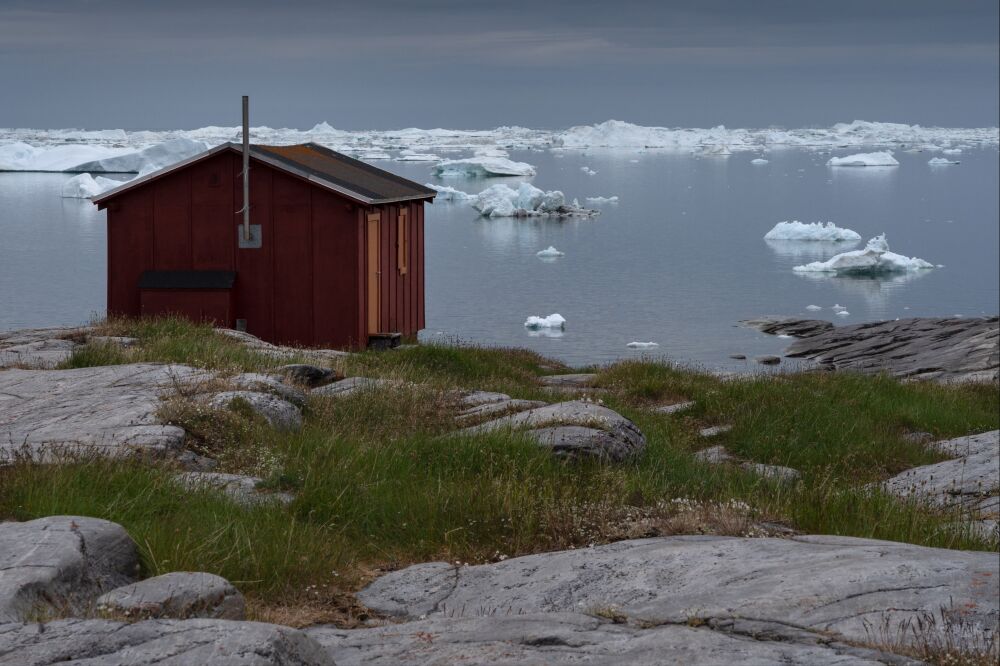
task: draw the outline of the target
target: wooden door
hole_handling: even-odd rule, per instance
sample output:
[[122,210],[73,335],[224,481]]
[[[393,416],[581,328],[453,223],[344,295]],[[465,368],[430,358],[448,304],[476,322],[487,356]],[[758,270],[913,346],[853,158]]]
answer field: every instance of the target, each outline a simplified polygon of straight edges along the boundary
[[367,330],[370,335],[381,332],[380,314],[381,310],[381,269],[380,213],[372,213],[367,216]]

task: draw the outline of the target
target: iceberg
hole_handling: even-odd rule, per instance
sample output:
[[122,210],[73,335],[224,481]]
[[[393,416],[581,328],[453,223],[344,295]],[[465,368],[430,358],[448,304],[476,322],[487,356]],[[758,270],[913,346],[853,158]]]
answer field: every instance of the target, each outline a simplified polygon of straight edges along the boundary
[[61,195],[64,198],[90,198],[98,195],[122,185],[126,181],[119,181],[101,176],[95,177],[88,173],[84,173],[73,177],[66,181],[63,187]]
[[761,158],[756,158],[752,160],[751,159],[751,164],[758,165],[764,165],[769,164],[769,160]]
[[936,166],[955,165],[960,164],[960,161],[950,160],[946,158],[934,157],[928,161],[928,164],[932,166]]
[[566,320],[559,313],[553,313],[546,317],[529,316],[524,323],[524,327],[531,329],[538,329],[549,328],[564,329]]
[[209,147],[205,142],[182,138],[175,138],[137,151],[76,164],[76,165],[63,170],[73,172],[142,173],[150,173],[203,152]]
[[425,186],[437,192],[436,201],[463,203],[476,199],[477,195],[468,193],[449,186],[440,186],[425,182]]
[[633,349],[650,349],[657,348],[661,345],[655,342],[646,342],[635,341],[627,343],[626,347]]
[[0,145],[0,171],[21,171],[52,172],[71,171],[73,166],[85,160],[103,159],[132,152],[126,149],[79,144],[36,147],[23,142]]
[[856,241],[862,240],[860,234],[850,229],[837,227],[833,222],[825,222],[805,223],[797,221],[785,221],[777,224],[764,236],[764,240],[783,240],[835,242]]
[[580,170],[587,175],[588,175],[592,176],[597,174],[598,172],[594,170],[587,166],[582,166]]
[[818,311],[822,310],[822,307],[817,305],[811,304],[805,307],[805,309],[809,311]]
[[879,167],[892,166],[899,166],[899,162],[894,158],[891,151],[880,151],[882,152],[864,153],[855,154],[842,157],[833,157],[827,163],[828,166],[842,166],[860,167],[875,166]]
[[420,153],[408,150],[403,150],[396,159],[399,161],[419,161],[434,162],[442,160],[438,155],[426,153]]
[[553,246],[549,246],[549,247],[536,253],[536,256],[543,258],[552,258],[564,256],[565,253],[560,251]]
[[838,275],[852,275],[865,276],[907,272],[934,268],[933,264],[918,258],[911,258],[891,252],[884,233],[870,240],[865,249],[841,253],[826,261],[820,261],[794,267],[794,271],[802,273],[830,273]]
[[848,316],[851,314],[846,310],[840,310],[836,312],[837,317],[838,316]]
[[942,150],[942,154],[955,155],[960,154],[963,152],[961,148],[946,148]]
[[513,161],[507,158],[491,156],[481,156],[469,158],[450,160],[445,160],[434,167],[434,174],[439,177],[460,177],[467,178],[501,176],[532,176],[536,174],[535,167],[526,163]]
[[619,197],[617,196],[606,197],[600,196],[594,197],[586,197],[585,202],[592,205],[615,204],[619,203]]
[[527,183],[521,183],[516,190],[504,184],[496,184],[481,192],[470,200],[471,205],[484,216],[493,218],[498,217],[518,217],[547,216],[560,217],[597,215],[598,211],[579,207],[575,201],[567,205],[564,194],[560,191],[544,191]]
[[846,311],[847,308],[845,306],[841,306],[838,302],[838,304],[834,304],[831,308],[834,312],[845,311]]

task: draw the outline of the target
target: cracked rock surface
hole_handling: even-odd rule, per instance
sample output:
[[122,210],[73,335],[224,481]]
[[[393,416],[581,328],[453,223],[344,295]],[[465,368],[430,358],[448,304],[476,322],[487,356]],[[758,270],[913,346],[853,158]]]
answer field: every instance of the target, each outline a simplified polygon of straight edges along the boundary
[[215,490],[224,494],[240,505],[247,507],[251,507],[272,502],[288,504],[295,500],[294,495],[282,492],[264,492],[258,488],[263,483],[263,479],[257,477],[235,474],[212,472],[184,472],[176,475],[175,479],[184,489],[195,490],[207,489]]
[[172,572],[117,588],[100,596],[95,602],[99,611],[128,616],[133,619],[172,618],[178,619],[201,618],[212,618],[238,620],[244,619],[245,603],[243,596],[229,581],[217,575],[201,572]]
[[745,321],[744,324],[767,333],[792,335],[799,338],[784,352],[787,357],[807,358],[836,369],[847,369],[865,372],[888,372],[899,378],[931,379],[944,382],[997,381],[1000,376],[1000,319],[995,316],[984,318],[915,318],[835,327],[826,321],[776,318]]
[[240,390],[221,392],[210,396],[207,400],[207,404],[214,408],[225,408],[237,400],[243,401],[252,411],[262,417],[273,427],[279,430],[292,431],[301,429],[303,422],[302,414],[298,407],[284,399],[273,394],[255,391]]
[[51,368],[68,359],[78,344],[72,339],[85,335],[88,329],[79,327],[26,329],[10,331],[0,331],[0,368],[14,367],[29,368]]
[[333,666],[334,662],[324,649],[300,631],[287,627],[264,623],[206,619],[176,620],[148,620],[131,624],[114,621],[70,619],[40,624],[0,624],[0,666],[46,666],[66,663],[93,666],[133,666],[157,664],[163,666]]
[[527,556],[492,564],[457,568],[442,562],[417,565],[383,576],[357,595],[371,609],[406,619],[479,615],[511,616],[523,613],[592,612],[612,608],[619,617],[639,626],[737,618],[789,624],[814,632],[826,632],[856,641],[870,640],[869,627],[887,622],[891,628],[913,618],[932,616],[944,609],[961,609],[967,621],[994,630],[1000,616],[998,560],[995,553],[946,550],[893,542],[830,536],[800,536],[787,539],[698,536],[682,536],[625,541],[592,548]]
[[[39,614],[85,611],[99,594],[133,581],[138,572],[139,560],[135,544],[121,525],[95,518],[70,516],[52,516],[21,523],[0,523],[0,622],[15,622],[26,621]],[[0,637],[0,663],[3,663],[3,641]]]
[[162,396],[170,392],[177,382],[187,382],[203,376],[203,372],[187,366],[146,363],[61,370],[36,370],[10,369],[0,372],[0,463],[16,456],[25,456],[37,461],[54,462],[68,455],[93,454],[110,457],[121,457],[139,453],[163,454],[180,450],[185,432],[179,427],[163,424],[156,415]]

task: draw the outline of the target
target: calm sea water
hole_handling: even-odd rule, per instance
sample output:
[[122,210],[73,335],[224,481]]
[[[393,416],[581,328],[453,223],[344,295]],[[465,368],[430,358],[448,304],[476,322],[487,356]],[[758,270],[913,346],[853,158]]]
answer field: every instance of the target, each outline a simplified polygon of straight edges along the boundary
[[[710,157],[651,152],[516,152],[510,157],[537,165],[536,187],[564,190],[568,198],[618,195],[619,204],[602,206],[600,217],[581,219],[482,219],[469,205],[437,203],[426,209],[427,325],[424,338],[527,347],[574,364],[598,363],[641,354],[625,347],[630,341],[659,342],[656,353],[684,363],[720,368],[743,368],[728,355],[778,353],[787,342],[736,326],[738,320],[768,314],[811,316],[843,323],[913,316],[976,316],[1000,311],[1000,212],[998,208],[998,151],[966,150],[957,166],[929,168],[930,153],[896,153],[900,168],[826,168],[830,155],[797,150],[771,151],[768,166],[750,165],[751,154]],[[0,329],[80,323],[105,307],[105,218],[87,201],[59,197],[65,174],[0,173]],[[829,221],[856,230],[866,239],[885,231],[893,251],[945,266],[931,271],[888,279],[817,278],[795,274],[791,267],[861,246],[766,242],[761,238],[777,221]],[[420,182],[439,182],[474,192],[496,182],[517,183],[517,179],[432,181],[427,164],[384,162],[379,165]],[[526,317],[559,312],[568,320],[562,334],[530,332],[522,326]],[[535,253],[552,244],[566,256],[542,261]],[[851,315],[835,317],[830,305],[845,305]],[[808,304],[824,306],[821,312],[806,311]],[[593,177],[582,172],[582,165],[598,172]]]

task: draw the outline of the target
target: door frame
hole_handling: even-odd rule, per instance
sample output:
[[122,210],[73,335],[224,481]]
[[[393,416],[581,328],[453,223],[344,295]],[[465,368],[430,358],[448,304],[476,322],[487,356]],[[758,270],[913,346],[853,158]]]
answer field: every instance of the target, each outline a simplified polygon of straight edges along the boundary
[[366,253],[367,269],[366,273],[367,309],[367,316],[366,329],[369,336],[381,332],[381,299],[382,285],[381,262],[381,212],[371,212],[366,215]]

